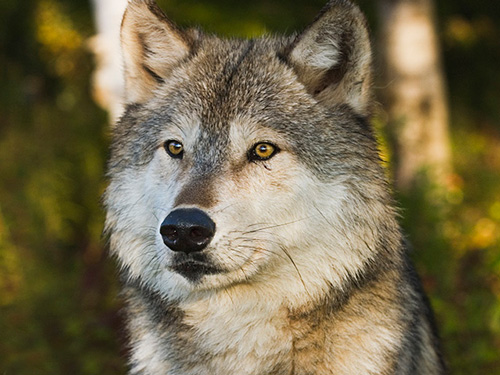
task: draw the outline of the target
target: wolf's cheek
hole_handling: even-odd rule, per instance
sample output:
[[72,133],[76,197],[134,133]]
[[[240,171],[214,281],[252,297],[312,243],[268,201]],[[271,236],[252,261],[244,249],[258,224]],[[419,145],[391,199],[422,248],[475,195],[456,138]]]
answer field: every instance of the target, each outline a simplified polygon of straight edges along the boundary
[[301,204],[311,192],[309,172],[303,168],[294,160],[293,156],[286,153],[281,153],[273,159],[260,163],[252,163],[246,168],[230,176],[225,176],[218,181],[217,198],[218,204],[213,209],[213,218],[217,224],[217,231],[212,244],[213,252],[217,259],[233,266],[245,264],[245,267],[250,267],[262,266],[266,263],[285,259],[289,262],[288,255],[283,250],[281,245],[290,242],[297,243],[297,237],[301,237],[300,244],[305,238],[304,223],[310,211],[307,205]]

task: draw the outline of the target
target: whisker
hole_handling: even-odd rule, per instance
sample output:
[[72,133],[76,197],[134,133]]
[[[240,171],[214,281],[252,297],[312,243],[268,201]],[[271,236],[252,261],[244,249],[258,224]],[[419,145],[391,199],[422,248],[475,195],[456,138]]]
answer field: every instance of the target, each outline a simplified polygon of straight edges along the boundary
[[262,247],[253,246],[249,245],[241,245],[238,247],[245,248],[259,250],[259,251],[266,252],[273,254],[282,258],[283,259],[289,259],[278,252]]
[[[283,259],[288,259],[291,263],[295,269],[302,285],[303,285],[305,291],[311,298],[311,295],[307,287],[300,271],[296,263],[291,255],[287,249],[278,241],[271,239],[262,239],[262,241],[275,244],[281,251],[284,255],[281,254],[271,249],[260,246],[255,246],[243,244],[239,244],[237,247],[233,248],[233,251],[238,248],[248,248],[270,253],[280,257]],[[259,239],[253,237],[249,237],[241,236],[236,239],[245,242],[254,242]],[[249,233],[247,232],[243,232],[244,234]]]
[[214,213],[218,213],[222,212],[230,207],[235,205],[237,203],[232,203],[230,204],[229,204],[226,206],[218,210],[214,211]]
[[307,288],[306,285],[297,265],[291,256],[286,248],[281,246],[280,248],[286,255],[294,267],[304,288],[304,289],[308,296],[312,299],[312,297]]
[[266,227],[259,228],[247,231],[246,231],[241,232],[244,234],[248,234],[257,232],[262,230],[271,229],[288,225],[294,224],[302,221],[307,220],[311,218],[311,216],[310,216],[288,222],[272,225],[270,225]]

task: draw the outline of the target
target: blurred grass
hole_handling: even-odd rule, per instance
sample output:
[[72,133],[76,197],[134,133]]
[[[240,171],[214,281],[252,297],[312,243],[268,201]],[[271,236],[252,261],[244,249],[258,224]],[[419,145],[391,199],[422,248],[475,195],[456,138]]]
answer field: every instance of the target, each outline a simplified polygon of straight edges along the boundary
[[[99,200],[105,185],[104,168],[109,140],[105,114],[90,99],[89,77],[94,65],[84,43],[93,33],[90,5],[84,0],[3,0],[0,4],[0,74],[2,85],[0,92],[0,309],[0,372],[7,374],[125,374],[115,266],[107,259],[100,235],[104,219]],[[438,192],[424,180],[414,192],[400,197],[403,214],[403,224],[415,249],[413,255],[436,311],[448,360],[453,374],[500,374],[500,154],[500,68],[500,8],[487,1],[443,0],[438,2],[438,15],[449,87],[452,116],[451,128],[455,169],[444,191]],[[292,31],[305,26],[323,5],[323,1],[257,1],[238,4],[227,0],[159,2],[173,19],[184,21],[184,25],[200,24],[214,32],[249,36],[265,32]],[[367,13],[376,34],[373,1],[364,0],[358,2]],[[390,146],[385,142],[384,150],[390,160]]]

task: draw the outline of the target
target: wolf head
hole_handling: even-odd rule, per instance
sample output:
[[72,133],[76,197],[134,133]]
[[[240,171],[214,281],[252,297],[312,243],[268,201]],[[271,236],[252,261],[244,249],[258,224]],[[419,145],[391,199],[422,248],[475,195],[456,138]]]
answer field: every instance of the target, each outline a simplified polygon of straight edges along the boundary
[[253,291],[282,296],[320,295],[332,286],[340,288],[382,258],[387,259],[397,246],[387,234],[398,231],[378,157],[376,145],[366,120],[370,110],[371,52],[364,18],[358,8],[346,0],[332,0],[312,24],[300,35],[288,37],[266,37],[249,40],[225,40],[194,30],[179,30],[151,0],[131,0],[125,13],[122,26],[122,39],[128,104],[126,113],[115,127],[109,169],[110,184],[105,195],[107,210],[106,228],[110,235],[111,248],[129,277],[170,298],[186,298],[197,293],[229,292],[251,285]]

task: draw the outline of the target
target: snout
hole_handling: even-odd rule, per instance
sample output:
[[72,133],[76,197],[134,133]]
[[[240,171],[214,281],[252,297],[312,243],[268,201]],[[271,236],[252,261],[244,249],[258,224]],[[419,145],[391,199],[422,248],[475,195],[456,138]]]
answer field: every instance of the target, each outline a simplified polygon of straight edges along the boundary
[[167,247],[176,252],[182,252],[187,254],[202,251],[211,241],[215,233],[216,225],[208,215],[202,210],[195,208],[181,208],[172,211],[164,220],[161,225],[160,230],[163,241]]

